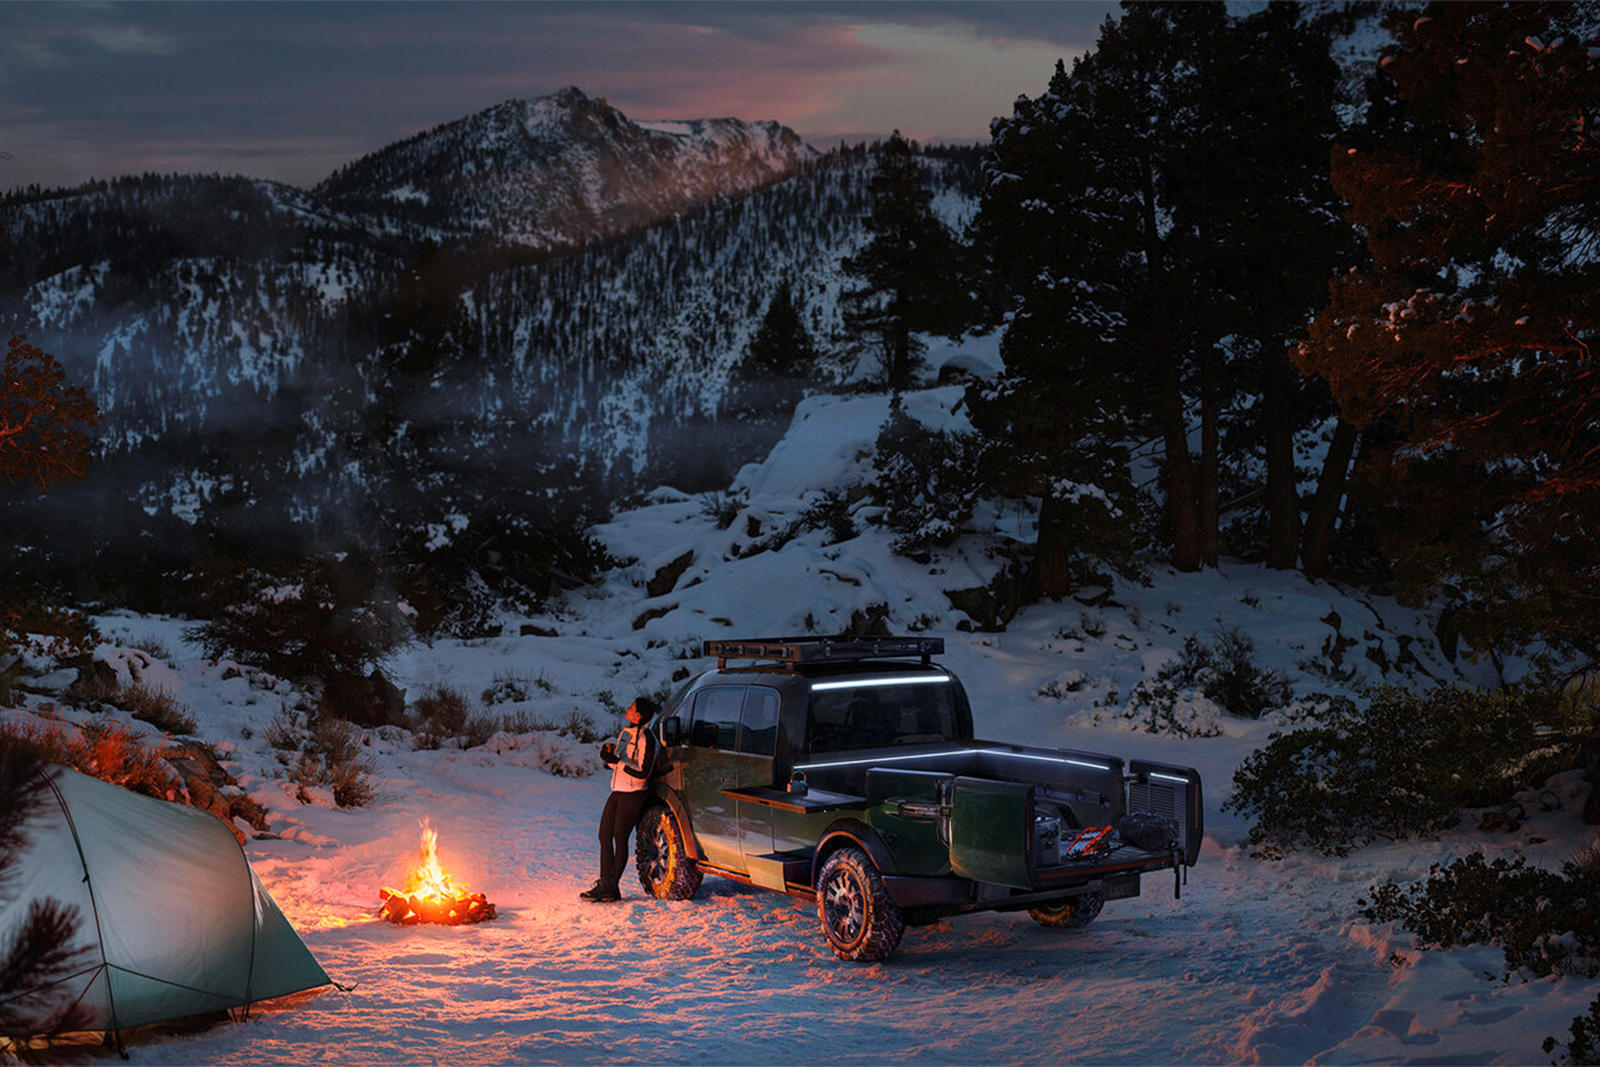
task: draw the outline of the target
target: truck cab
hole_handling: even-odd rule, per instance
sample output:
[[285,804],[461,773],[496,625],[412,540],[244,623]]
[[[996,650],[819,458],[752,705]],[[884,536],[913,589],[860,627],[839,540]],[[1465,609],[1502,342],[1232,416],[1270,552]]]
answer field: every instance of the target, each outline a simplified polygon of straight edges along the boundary
[[976,739],[970,703],[958,677],[932,659],[944,651],[940,637],[834,638],[800,637],[706,642],[704,653],[718,664],[691,680],[668,702],[657,728],[663,747],[638,837],[637,867],[644,889],[663,899],[692,895],[707,872],[816,902],[824,935],[841,959],[880,960],[896,947],[905,926],[979,910],[1025,910],[1045,925],[1075,930],[1092,921],[1106,901],[1139,895],[1141,875],[1170,868],[1176,875],[1196,861],[1203,832],[1202,783],[1192,768],[1093,753],[1022,746]]

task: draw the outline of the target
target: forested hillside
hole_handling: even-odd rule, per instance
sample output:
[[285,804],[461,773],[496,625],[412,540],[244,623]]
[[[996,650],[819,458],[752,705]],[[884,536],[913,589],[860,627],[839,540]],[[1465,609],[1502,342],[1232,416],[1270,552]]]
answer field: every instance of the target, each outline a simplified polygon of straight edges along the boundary
[[726,120],[638,124],[576,90],[498,106],[350,163],[310,192],[243,178],[145,176],[57,192],[24,190],[0,203],[6,250],[0,308],[12,330],[54,354],[100,405],[92,476],[8,506],[7,529],[21,573],[154,574],[202,555],[358,549],[455,564],[451,586],[505,573],[531,589],[580,579],[597,565],[583,527],[654,485],[715,492],[775,441],[799,398],[821,390],[883,389],[898,397],[947,369],[980,370],[962,402],[963,429],[929,429],[892,403],[870,499],[841,488],[826,508],[891,527],[902,550],[922,557],[982,528],[998,507],[1025,516],[1010,550],[1016,597],[1059,596],[1161,559],[1187,571],[1235,557],[1392,588],[1434,605],[1441,643],[1593,645],[1592,406],[1581,370],[1593,324],[1594,4],[1443,7],[1440,14],[1357,4],[1274,6],[1242,14],[1207,5],[1134,5],[1070,68],[1059,62],[975,150],[929,150],[899,139],[816,156],[780,127]]

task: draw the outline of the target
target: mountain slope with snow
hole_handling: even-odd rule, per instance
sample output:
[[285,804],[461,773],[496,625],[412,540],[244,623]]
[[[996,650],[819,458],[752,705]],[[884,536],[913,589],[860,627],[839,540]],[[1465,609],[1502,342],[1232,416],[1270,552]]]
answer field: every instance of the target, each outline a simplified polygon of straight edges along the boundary
[[722,196],[737,194],[786,177],[814,154],[793,131],[774,122],[748,123],[734,118],[635,122],[605,102],[571,87],[533,100],[512,100],[417,135],[346,165],[314,190],[331,203],[361,210],[386,223],[434,227],[445,238],[474,238],[497,247],[568,248],[649,225]]

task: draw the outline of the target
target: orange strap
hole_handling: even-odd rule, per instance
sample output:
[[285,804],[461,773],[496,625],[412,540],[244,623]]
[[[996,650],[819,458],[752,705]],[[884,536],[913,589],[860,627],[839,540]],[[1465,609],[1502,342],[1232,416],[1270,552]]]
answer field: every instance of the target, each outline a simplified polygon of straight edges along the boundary
[[1108,826],[1103,828],[1088,828],[1081,831],[1062,849],[1063,854],[1067,856],[1086,855],[1098,850],[1106,844],[1105,840],[1111,832],[1112,827]]

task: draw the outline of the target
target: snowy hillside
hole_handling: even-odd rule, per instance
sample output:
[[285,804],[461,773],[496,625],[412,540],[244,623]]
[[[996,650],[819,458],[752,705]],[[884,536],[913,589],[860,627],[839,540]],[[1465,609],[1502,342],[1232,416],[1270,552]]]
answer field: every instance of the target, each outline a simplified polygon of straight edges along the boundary
[[[939,634],[971,695],[980,737],[1158,758],[1198,768],[1206,785],[1206,843],[1180,901],[1162,875],[1078,935],[1040,927],[1021,915],[980,914],[912,930],[888,962],[863,966],[836,961],[820,936],[813,907],[711,877],[694,899],[670,904],[643,897],[629,871],[622,904],[595,906],[576,899],[595,873],[594,829],[606,786],[593,749],[551,729],[499,734],[480,747],[415,751],[411,734],[390,727],[367,732],[363,749],[377,770],[378,797],[366,808],[336,809],[323,789],[301,801],[268,737],[303,695],[288,684],[208,660],[184,640],[182,620],[123,614],[102,617],[102,658],[181,701],[269,817],[275,835],[246,845],[259,874],[328,972],[354,992],[331,991],[254,1012],[248,1022],[134,1037],[133,1063],[649,1061],[746,1062],[1542,1062],[1542,1037],[1561,1034],[1593,996],[1591,984],[1568,978],[1503,985],[1499,950],[1417,951],[1407,935],[1358,922],[1355,902],[1375,879],[1418,879],[1434,864],[1475,850],[1556,864],[1593,836],[1578,814],[1586,786],[1575,772],[1549,782],[1555,811],[1526,798],[1532,817],[1514,834],[1482,832],[1470,819],[1437,839],[1363,849],[1343,861],[1302,854],[1276,864],[1250,858],[1240,818],[1219,811],[1238,763],[1286,719],[1236,720],[1186,693],[1192,736],[1144,733],[1124,717],[1133,688],[1179,654],[1185,638],[1235,626],[1254,642],[1261,664],[1285,671],[1298,698],[1382,679],[1412,685],[1459,676],[1437,653],[1425,620],[1381,598],[1237,563],[1196,576],[1153,570],[1149,580],[1025,608],[1002,633],[976,632],[945,592],[984,584],[1008,528],[1025,533],[1028,515],[995,516],[994,529],[920,565],[890,554],[884,533],[866,521],[846,538],[792,522],[818,492],[872,477],[868,456],[888,402],[869,396],[806,401],[771,456],[745,467],[726,494],[739,508],[729,523],[709,501],[665,488],[598,531],[624,565],[540,617],[507,616],[502,637],[411,646],[389,668],[411,698],[446,685],[488,712],[562,723],[575,713],[607,733],[619,726],[615,707],[707,665],[697,654],[702,638],[835,629],[880,607],[891,629]],[[454,877],[498,904],[499,919],[467,928],[394,927],[375,918],[378,887],[402,880],[414,859],[420,818],[438,829],[441,858]],[[955,390],[930,388],[906,396],[907,412],[936,426],[959,425]],[[990,354],[955,348],[943,356],[982,363]]]
[[[15,251],[0,307],[33,342],[56,355],[100,404],[102,461],[82,485],[66,486],[28,543],[60,543],[82,527],[60,517],[105,511],[109,491],[118,527],[147,529],[158,544],[172,539],[159,528],[178,522],[198,536],[222,526],[247,541],[265,522],[302,541],[316,528],[363,528],[401,542],[466,515],[478,530],[503,526],[512,515],[548,514],[554,524],[695,466],[702,484],[717,484],[744,461],[711,426],[735,377],[734,368],[780,280],[789,279],[809,331],[823,345],[839,326],[840,259],[861,241],[870,159],[858,152],[834,154],[743,196],[722,196],[624,238],[530,263],[502,251],[434,249],[385,232],[368,213],[280,187],[231,179],[133,179],[73,194],[18,198],[0,205],[0,226]],[[646,132],[693,145],[698,160],[734,150],[721,120]],[[488,472],[501,499],[489,501],[478,482]],[[239,522],[238,507],[256,508],[265,518]]]

